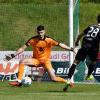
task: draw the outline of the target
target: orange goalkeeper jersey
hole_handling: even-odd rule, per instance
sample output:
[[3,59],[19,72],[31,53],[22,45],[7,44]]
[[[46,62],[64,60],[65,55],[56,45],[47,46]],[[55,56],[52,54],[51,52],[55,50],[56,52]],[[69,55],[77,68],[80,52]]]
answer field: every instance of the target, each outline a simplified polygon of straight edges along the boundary
[[33,49],[33,57],[39,60],[44,60],[44,61],[48,59],[50,59],[50,57],[52,46],[56,46],[60,43],[51,38],[46,36],[45,37],[43,40],[40,40],[38,36],[35,36],[33,37],[26,42],[26,43],[27,46],[31,45]]

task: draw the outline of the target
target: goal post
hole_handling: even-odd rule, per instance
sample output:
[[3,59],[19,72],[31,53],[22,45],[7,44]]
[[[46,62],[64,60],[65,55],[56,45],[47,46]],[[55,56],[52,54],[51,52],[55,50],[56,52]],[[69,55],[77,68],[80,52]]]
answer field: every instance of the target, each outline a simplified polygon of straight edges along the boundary
[[[80,0],[69,0],[69,43],[70,47],[71,47],[75,46],[73,45],[77,36],[79,33],[79,4]],[[79,82],[79,80],[83,81],[85,76],[86,76],[87,72],[86,74],[87,69],[86,71],[87,67],[86,62],[81,62],[77,67],[75,73],[74,72],[74,77],[72,77],[72,81],[74,81],[74,78],[76,83],[76,81]],[[69,59],[70,57],[69,62],[70,67],[73,62],[74,58],[74,54],[71,52],[70,51],[70,55]]]
[[[72,47],[73,47],[73,0],[69,0],[69,46]],[[71,51],[70,53],[69,62],[70,60],[69,64],[71,67],[71,65],[73,61],[73,53]]]
[[[79,32],[79,0],[69,0],[69,46],[72,47],[73,47],[73,44],[76,38],[76,37]],[[70,66],[72,64],[73,60],[74,56],[73,58],[73,54],[74,53],[70,52]]]
[[[71,47],[75,46],[73,45],[77,36],[79,33],[79,4],[80,0],[69,0],[69,43],[70,47]],[[83,66],[85,66],[81,68],[81,71],[80,68],[81,67],[77,67],[75,72],[74,75],[71,80],[73,81],[71,82],[75,81],[75,82],[79,80],[84,80],[86,64],[81,62],[78,66],[81,66],[79,65]],[[69,62],[69,66],[71,66],[73,62],[74,58],[74,55],[71,51],[69,57],[70,55],[69,59],[70,57]],[[79,70],[83,73],[80,74],[78,71]],[[77,78],[78,75],[79,77],[79,74],[81,79],[78,78],[80,77]],[[75,79],[77,80],[74,80]]]

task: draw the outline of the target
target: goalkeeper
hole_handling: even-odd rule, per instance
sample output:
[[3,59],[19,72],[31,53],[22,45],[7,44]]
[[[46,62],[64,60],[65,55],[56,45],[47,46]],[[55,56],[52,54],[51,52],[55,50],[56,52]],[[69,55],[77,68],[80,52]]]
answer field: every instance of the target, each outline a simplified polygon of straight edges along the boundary
[[59,46],[64,49],[66,50],[73,51],[74,51],[73,48],[67,46],[67,45],[60,43],[53,39],[45,35],[45,31],[44,26],[40,25],[37,28],[37,35],[31,38],[20,48],[14,53],[16,54],[11,54],[7,56],[6,55],[6,60],[8,60],[8,61],[24,51],[28,46],[32,46],[33,53],[33,57],[32,58],[24,59],[19,62],[18,77],[18,81],[10,82],[9,84],[13,86],[20,86],[22,85],[21,80],[22,82],[22,78],[25,72],[24,73],[25,69],[25,65],[30,65],[34,67],[34,66],[36,67],[43,66],[48,72],[50,76],[53,81],[66,83],[68,82],[64,79],[60,77],[57,77],[54,72],[54,70],[51,64],[50,57],[51,51],[53,46]]

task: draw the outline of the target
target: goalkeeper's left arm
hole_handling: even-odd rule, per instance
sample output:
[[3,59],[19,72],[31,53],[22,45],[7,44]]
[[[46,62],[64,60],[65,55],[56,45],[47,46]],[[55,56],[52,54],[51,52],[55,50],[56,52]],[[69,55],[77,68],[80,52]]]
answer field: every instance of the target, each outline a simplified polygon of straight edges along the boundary
[[76,53],[73,47],[70,47],[62,43],[59,43],[59,46],[64,49],[70,51],[74,52],[76,55]]

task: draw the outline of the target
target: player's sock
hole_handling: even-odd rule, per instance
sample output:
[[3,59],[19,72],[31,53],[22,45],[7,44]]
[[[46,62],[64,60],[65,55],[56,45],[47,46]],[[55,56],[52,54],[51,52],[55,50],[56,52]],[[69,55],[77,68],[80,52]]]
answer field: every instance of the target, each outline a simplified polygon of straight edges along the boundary
[[66,83],[66,80],[60,77],[56,77],[55,81],[59,82]]
[[20,82],[22,79],[24,72],[24,67],[25,65],[24,64],[20,64],[19,66],[18,75],[18,81]]
[[94,70],[95,65],[94,64],[90,64],[88,68],[88,72],[87,76],[90,76]]
[[17,81],[12,81],[14,82],[9,82],[9,85],[14,86],[18,86],[18,87],[22,86],[22,83],[20,83]]
[[74,73],[76,66],[76,64],[72,64],[72,65],[69,70],[68,77],[68,79],[72,79],[71,78]]
[[90,76],[86,76],[86,78],[84,79],[89,80],[94,80],[94,78],[92,74]]
[[64,93],[65,92],[67,91],[69,86],[72,87],[74,87],[74,83],[71,82],[69,78],[66,83],[66,85],[63,89]]
[[68,81],[67,79],[66,85],[63,89],[64,92],[67,91],[69,86],[72,87],[74,87],[74,85],[70,80],[72,76],[73,75],[77,64],[74,63],[74,65],[73,63],[69,70],[68,77]]
[[73,84],[69,78],[66,83],[68,85],[71,87],[74,87],[74,82]]
[[17,81],[20,83],[21,83],[21,80],[18,79]]

